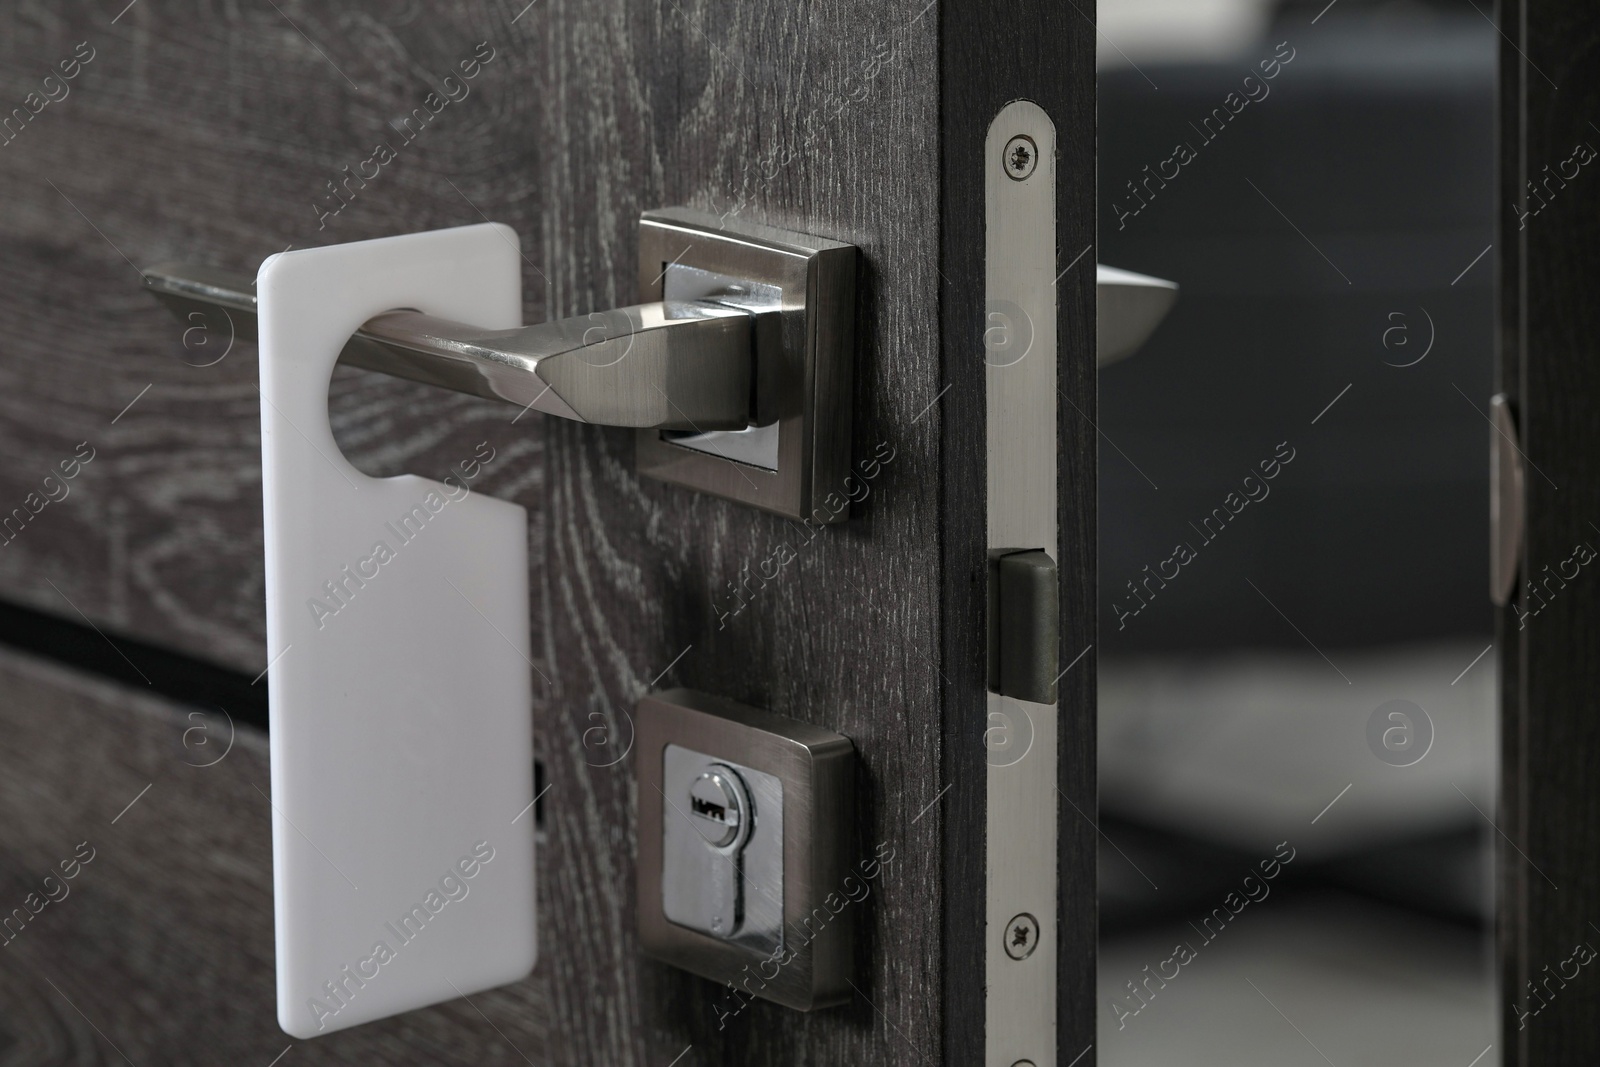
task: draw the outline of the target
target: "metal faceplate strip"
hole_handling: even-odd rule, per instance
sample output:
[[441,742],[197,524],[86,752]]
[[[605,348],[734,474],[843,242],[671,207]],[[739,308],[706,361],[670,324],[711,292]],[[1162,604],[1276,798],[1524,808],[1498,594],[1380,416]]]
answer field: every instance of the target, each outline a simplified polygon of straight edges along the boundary
[[[1003,108],[989,128],[985,150],[986,225],[985,324],[988,549],[993,550],[1041,549],[1059,563],[1057,512],[1057,362],[1055,128],[1047,114],[1033,102],[1016,101]],[[985,1063],[991,1067],[1010,1067],[1020,1061],[1048,1067],[1056,1065],[1058,707],[989,693],[987,697],[986,936]]]

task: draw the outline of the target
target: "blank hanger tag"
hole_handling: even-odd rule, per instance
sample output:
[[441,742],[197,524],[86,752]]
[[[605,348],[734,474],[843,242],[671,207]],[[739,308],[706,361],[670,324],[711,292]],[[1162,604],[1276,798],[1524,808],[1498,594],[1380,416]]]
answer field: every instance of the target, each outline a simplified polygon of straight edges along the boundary
[[280,1025],[294,1037],[311,1037],[521,979],[535,960],[533,792],[526,513],[522,507],[477,493],[473,481],[496,462],[492,442],[448,459],[453,473],[443,483],[412,475],[374,479],[353,468],[334,441],[328,415],[329,381],[340,350],[366,318],[404,307],[494,330],[521,326],[519,249],[513,230],[487,224],[279,254],[264,262],[258,276],[261,396],[278,1009]]

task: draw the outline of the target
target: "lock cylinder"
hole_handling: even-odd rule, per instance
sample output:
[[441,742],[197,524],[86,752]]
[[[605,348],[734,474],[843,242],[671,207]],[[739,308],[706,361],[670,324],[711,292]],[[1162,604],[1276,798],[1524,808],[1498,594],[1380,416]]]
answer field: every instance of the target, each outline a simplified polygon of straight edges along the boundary
[[709,933],[728,939],[738,933],[744,923],[745,873],[743,849],[750,836],[754,819],[750,796],[741,778],[730,766],[718,763],[710,766],[697,775],[689,787],[689,812],[695,828],[704,840],[711,854],[706,860],[702,888],[709,917]]
[[696,818],[696,825],[711,847],[735,851],[743,838],[748,836],[748,819],[746,814],[750,809],[748,794],[736,773],[724,765],[716,764],[696,777],[690,788],[690,814]]
[[757,997],[805,1011],[845,1001],[851,996],[852,932],[864,897],[850,890],[874,879],[882,864],[860,867],[853,821],[854,749],[848,738],[806,723],[691,690],[679,689],[647,695],[636,709],[638,825],[637,895],[641,948],[654,957]]

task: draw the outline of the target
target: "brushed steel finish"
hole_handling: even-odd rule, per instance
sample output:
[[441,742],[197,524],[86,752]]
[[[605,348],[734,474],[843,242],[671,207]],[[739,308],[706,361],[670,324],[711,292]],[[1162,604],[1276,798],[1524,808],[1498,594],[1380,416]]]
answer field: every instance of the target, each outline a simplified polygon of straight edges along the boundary
[[[762,412],[757,404],[749,426],[737,431],[665,432],[661,437],[677,447],[696,450],[771,471],[779,470],[780,427],[775,412]],[[663,295],[666,300],[706,299],[758,311],[782,311],[782,291],[776,286],[742,282],[725,275],[669,262],[665,271]],[[774,336],[769,351],[781,351],[781,338]],[[770,397],[774,391],[770,382],[766,390],[757,389],[757,400],[764,392]],[[778,360],[768,361],[768,373],[781,364]]]
[[[349,340],[339,362],[575,420],[603,425],[701,432],[748,427],[752,417],[752,379],[761,341],[777,344],[776,312],[708,300],[666,300],[508,330],[487,330],[410,311],[396,311],[373,317]],[[242,341],[256,340],[256,299],[251,278],[239,274],[183,264],[162,264],[144,272],[146,287],[187,323]]]
[[[854,925],[859,904],[850,901],[836,915],[824,902],[847,892],[852,865],[858,860],[854,818],[854,746],[848,738],[811,725],[700,692],[678,689],[645,695],[636,708],[637,841],[636,890],[640,945],[650,956],[734,988],[742,999],[758,997],[806,1011],[849,1000]],[[665,836],[669,772],[686,786],[687,766],[704,769],[707,761],[735,767],[746,777],[759,821],[765,790],[747,772],[771,777],[782,784],[781,941],[774,950],[764,950],[672,922],[663,909]],[[746,882],[748,905],[757,888]],[[689,841],[694,848],[706,849],[702,841]]]
[[[991,553],[1039,550],[1058,563],[1057,466],[1056,138],[1051,118],[1035,103],[1017,100],[1001,110],[989,128],[985,152],[986,226],[985,291],[988,322],[985,336],[988,547]],[[986,817],[985,1064],[1008,1067],[1020,1061],[1054,1067],[1056,1058],[1058,704],[1015,699],[992,691],[987,695]],[[1020,134],[1037,146],[1037,166],[1020,181],[1008,173],[1004,147]],[[1024,914],[1035,918],[1038,945],[1019,960],[1007,951],[1011,918]]]
[[[361,336],[372,342],[350,362],[402,377],[514,403],[573,420],[609,426],[676,428],[746,425],[750,408],[750,379],[755,335],[750,312],[705,302],[656,302],[502,331],[484,330],[407,311],[386,313],[366,322]],[[362,361],[369,351],[380,355],[381,366]]]
[[[737,229],[723,226],[715,215],[676,208],[645,213],[640,227],[640,298],[695,295],[759,310],[757,332],[769,329],[769,315],[776,315],[772,344],[763,336],[758,342],[753,419],[744,433],[718,434],[702,424],[695,439],[677,439],[652,429],[638,434],[638,469],[641,474],[790,517],[820,524],[847,520],[849,513],[851,378],[857,249],[853,245],[739,221]],[[744,294],[728,292],[723,278],[745,282]],[[681,263],[703,272],[698,280],[675,269]]]
[[[850,412],[856,265],[856,246],[748,223],[726,228],[712,216],[682,208],[645,213],[640,228],[640,295],[647,303],[510,330],[486,330],[401,309],[373,317],[350,338],[338,362],[584,422],[640,429],[636,453],[641,474],[797,519],[829,524],[849,518]],[[185,322],[231,339],[256,340],[256,300],[251,279],[240,274],[184,264],[162,264],[144,272],[145,286]]]

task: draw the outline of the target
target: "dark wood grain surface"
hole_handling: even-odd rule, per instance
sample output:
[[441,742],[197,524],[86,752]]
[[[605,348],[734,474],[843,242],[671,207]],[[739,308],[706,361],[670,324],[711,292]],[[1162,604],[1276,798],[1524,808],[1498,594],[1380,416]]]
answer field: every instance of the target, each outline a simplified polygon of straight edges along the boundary
[[[1550,978],[1570,971],[1576,946],[1600,943],[1600,777],[1594,773],[1600,735],[1595,703],[1600,692],[1600,583],[1586,565],[1568,582],[1577,545],[1600,545],[1600,422],[1600,366],[1593,343],[1600,330],[1600,188],[1594,162],[1570,164],[1579,145],[1600,149],[1594,117],[1600,107],[1600,10],[1569,0],[1513,0],[1502,5],[1501,26],[1507,37],[1501,51],[1500,386],[1514,400],[1529,468],[1526,479],[1527,521],[1517,601],[1501,615],[1502,695],[1500,901],[1504,1060],[1509,1066],[1600,1062],[1600,982]],[[1528,181],[1539,183],[1534,197],[1526,193]],[[1530,596],[1528,578],[1540,587]]]
[[[85,40],[95,56],[0,152],[0,455],[0,514],[18,504],[84,441],[95,450],[62,499],[48,504],[0,548],[0,596],[255,673],[264,666],[257,394],[253,349],[190,334],[140,291],[138,266],[190,258],[247,271],[277,250],[481,221],[504,220],[522,234],[529,321],[632,301],[639,210],[681,203],[854,242],[862,248],[853,452],[863,461],[882,443],[895,452],[848,523],[815,536],[777,518],[636,478],[628,433],[564,424],[358,372],[338,372],[329,397],[337,438],[354,463],[372,473],[439,473],[485,438],[500,452],[481,489],[529,507],[534,535],[538,738],[550,783],[540,888],[541,966],[526,984],[293,1050],[348,1062],[515,1062],[509,1043],[540,1064],[805,1064],[937,1062],[942,1053],[941,856],[941,737],[941,429],[938,297],[940,101],[937,13],[922,0],[832,0],[800,6],[701,2],[308,4],[141,0],[137,4],[16,2],[0,9],[0,106],[9,110]],[[853,1003],[809,1016],[758,1003],[719,1030],[712,985],[640,958],[633,930],[631,705],[651,683],[692,685],[848,734],[861,755],[861,849],[889,842],[897,857],[863,910]],[[34,1040],[119,1062],[73,1011],[40,1011],[52,981],[136,1062],[267,1062],[285,1043],[271,1019],[268,872],[264,758],[248,744],[204,780],[177,764],[114,829],[150,823],[144,840],[101,861],[103,915],[87,891],[54,916],[54,947],[7,951],[8,1025],[39,1024]],[[170,723],[133,698],[54,680],[3,706],[18,733],[6,765],[8,886],[54,858],[57,841],[107,818],[173,758]],[[409,144],[390,128],[484,40],[497,57]],[[788,540],[798,557],[738,614],[718,624],[725,588]],[[397,153],[326,225],[327,187],[382,141]]]
[[[665,1063],[687,1046],[703,1064],[905,1063],[940,1060],[940,814],[913,821],[939,792],[939,411],[926,411],[940,389],[937,321],[938,99],[935,21],[922,2],[667,7],[647,19],[563,18],[557,25],[557,54],[589,54],[602,27],[627,50],[629,64],[572,64],[559,77],[564,98],[595,103],[553,110],[547,196],[562,254],[553,259],[555,288],[590,288],[596,300],[629,299],[637,209],[683,202],[856,243],[861,247],[853,437],[857,469],[883,443],[894,453],[847,525],[812,536],[794,523],[634,477],[631,434],[568,424],[547,426],[549,544],[543,629],[550,668],[548,736],[553,832],[548,863],[582,907],[550,917],[549,937],[597,961],[557,996],[557,1014],[599,1063]],[[759,1003],[718,1029],[716,987],[638,958],[631,898],[631,774],[598,766],[632,735],[625,712],[651,683],[687,685],[814,723],[852,737],[860,755],[860,848],[888,842],[897,854],[891,871],[863,909],[854,998],[847,1006],[804,1016]],[[728,588],[788,541],[797,558],[724,625],[717,618]]]

